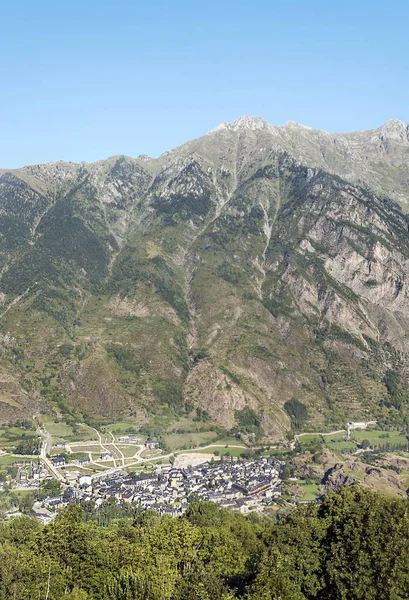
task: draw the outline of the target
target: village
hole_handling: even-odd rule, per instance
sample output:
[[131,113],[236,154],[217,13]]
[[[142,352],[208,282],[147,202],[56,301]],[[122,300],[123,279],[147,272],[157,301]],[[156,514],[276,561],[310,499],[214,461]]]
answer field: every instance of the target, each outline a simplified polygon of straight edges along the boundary
[[[130,475],[124,471],[119,471],[108,476],[101,475],[93,478],[89,475],[80,475],[77,480],[64,483],[58,494],[48,495],[33,504],[33,515],[42,522],[49,523],[63,509],[73,503],[85,502],[93,500],[97,507],[107,500],[130,503],[144,510],[155,509],[158,513],[179,516],[185,512],[191,499],[211,501],[219,506],[245,514],[251,511],[261,512],[281,496],[280,473],[283,463],[271,456],[254,460],[209,462],[185,468],[159,466],[150,472]],[[39,482],[52,480],[42,460],[38,462],[20,461],[15,464],[18,469],[18,489],[36,490]]]
[[[170,452],[161,448],[160,441],[118,428],[113,431],[88,428],[93,437],[79,441],[64,439],[48,430],[62,425],[42,424],[37,429],[38,439],[42,441],[37,456],[16,456],[1,450],[1,460],[7,462],[0,485],[0,492],[5,491],[31,500],[29,513],[44,523],[50,522],[62,510],[73,503],[88,503],[95,511],[105,503],[135,510],[154,510],[161,514],[176,516],[183,515],[192,499],[214,502],[219,507],[246,514],[250,512],[270,514],[274,511],[302,502],[315,501],[324,492],[319,482],[292,476],[279,449],[247,448],[232,439],[190,449]],[[307,450],[318,442],[338,451],[349,452],[358,457],[364,451],[359,440],[364,436],[369,436],[372,443],[390,440],[395,443],[401,440],[375,430],[364,431],[376,423],[348,422],[346,429],[323,434],[298,433],[286,452]],[[3,516],[8,519],[22,514],[17,502]],[[373,451],[367,446],[366,453]]]

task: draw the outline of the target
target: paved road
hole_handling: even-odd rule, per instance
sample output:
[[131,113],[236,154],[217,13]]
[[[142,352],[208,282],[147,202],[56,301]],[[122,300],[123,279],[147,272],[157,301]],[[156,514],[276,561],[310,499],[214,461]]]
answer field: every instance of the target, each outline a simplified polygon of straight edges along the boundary
[[123,453],[122,452],[115,443],[115,438],[111,431],[110,434],[112,438],[112,443],[108,444],[111,445],[115,449],[120,456],[121,458],[118,460],[122,460],[122,466],[125,466],[125,458]]
[[370,421],[364,422],[365,428],[361,427],[356,427],[352,426],[352,427],[347,424],[347,428],[339,430],[328,432],[306,432],[294,435],[294,441],[290,445],[290,449],[294,449],[296,443],[299,442],[299,438],[306,435],[314,435],[329,436],[341,433],[345,433],[350,440],[350,435],[353,430],[357,429],[361,429],[363,430],[370,425],[376,425],[376,421]]
[[[98,442],[104,451],[109,453],[112,455],[112,459],[114,463],[114,467],[118,466],[117,465],[117,460],[114,455],[109,448],[106,447],[102,441],[102,438],[100,433],[96,428],[92,427],[91,428],[97,433],[99,441],[100,442]],[[112,434],[110,435],[113,437]],[[115,438],[112,439],[116,440],[115,439]]]
[[329,432],[306,432],[295,435],[295,438],[299,438],[306,435],[320,435],[325,436],[337,434],[341,433],[345,433],[348,431],[345,429],[340,429],[342,430],[338,430]]
[[61,481],[65,481],[65,477],[53,466],[52,462],[48,459],[47,455],[51,444],[51,437],[50,433],[46,430],[44,426],[39,425],[37,430],[41,436],[44,438],[41,446],[40,457],[46,466],[48,471],[56,478]]

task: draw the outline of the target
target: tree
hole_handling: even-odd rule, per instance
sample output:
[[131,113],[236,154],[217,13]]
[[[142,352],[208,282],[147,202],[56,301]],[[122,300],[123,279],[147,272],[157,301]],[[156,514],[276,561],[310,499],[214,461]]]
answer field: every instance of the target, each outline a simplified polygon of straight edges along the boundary
[[35,494],[33,493],[24,493],[24,494],[18,497],[18,504],[19,510],[21,513],[29,515],[33,512],[33,506],[35,499]]
[[303,424],[308,418],[307,408],[303,403],[293,397],[292,399],[284,403],[284,408],[290,417],[294,429],[300,429]]
[[44,481],[41,485],[42,491],[42,495],[43,497],[49,495],[57,495],[61,492],[62,488],[61,487],[61,483],[57,480],[53,479],[49,479]]

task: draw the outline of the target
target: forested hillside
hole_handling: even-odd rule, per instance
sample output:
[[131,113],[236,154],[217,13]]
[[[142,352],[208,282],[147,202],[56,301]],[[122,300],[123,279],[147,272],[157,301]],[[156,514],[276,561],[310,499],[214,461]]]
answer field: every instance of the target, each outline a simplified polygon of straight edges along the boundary
[[192,502],[186,514],[181,518],[161,517],[151,511],[135,514],[126,520],[114,520],[106,527],[99,526],[99,515],[73,505],[45,527],[25,516],[0,525],[0,600],[72,599],[80,600],[231,600],[238,598],[253,600],[403,600],[409,597],[409,526],[407,501],[392,499],[353,487],[343,489],[319,503],[301,506],[277,523],[255,515],[245,516],[218,509],[214,504]]

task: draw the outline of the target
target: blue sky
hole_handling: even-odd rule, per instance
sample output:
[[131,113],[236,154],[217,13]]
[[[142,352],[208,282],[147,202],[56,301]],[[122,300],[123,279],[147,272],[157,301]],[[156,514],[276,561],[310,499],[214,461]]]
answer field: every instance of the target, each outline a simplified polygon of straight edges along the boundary
[[409,3],[405,1],[330,0],[322,1],[226,0],[199,2],[179,0],[153,0],[149,2],[134,0],[97,1],[17,0],[13,3],[3,0],[0,5],[0,166],[9,168],[52,160],[90,161],[116,154],[136,155],[144,153],[154,156],[189,139],[199,136],[223,121],[231,121],[244,114],[262,116],[275,125],[291,120],[330,131],[343,131],[376,127],[392,117],[409,121]]

